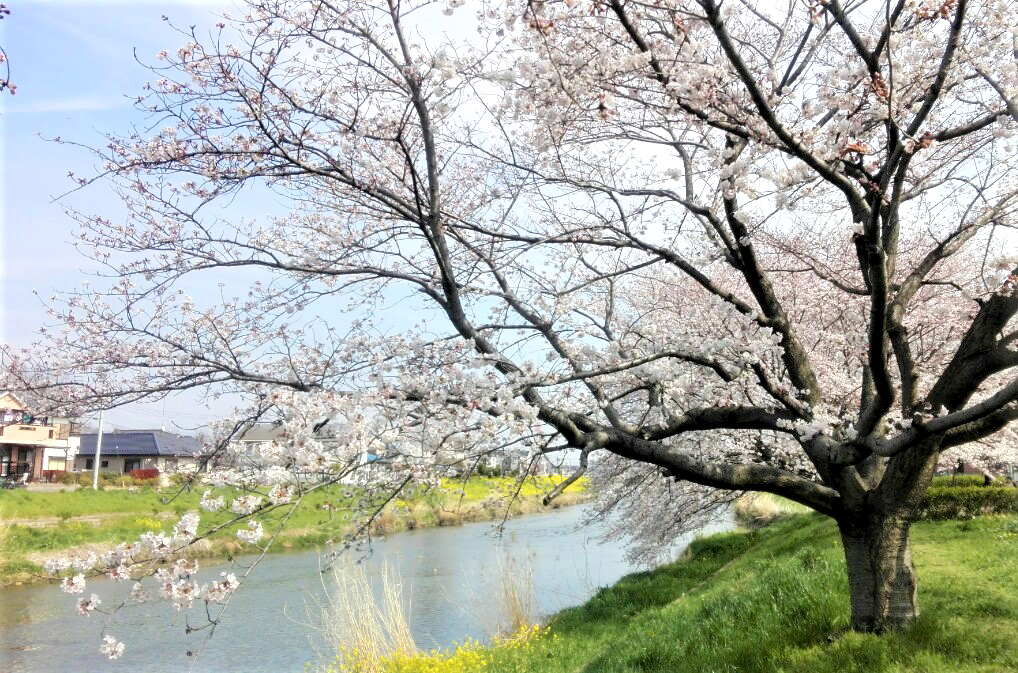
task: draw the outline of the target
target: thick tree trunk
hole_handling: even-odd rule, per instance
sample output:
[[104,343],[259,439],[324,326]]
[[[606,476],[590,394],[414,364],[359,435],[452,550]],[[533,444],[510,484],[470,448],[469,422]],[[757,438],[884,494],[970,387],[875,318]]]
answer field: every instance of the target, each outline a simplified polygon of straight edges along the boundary
[[907,517],[884,517],[874,516],[839,523],[846,558],[851,600],[852,628],[857,631],[879,633],[908,626],[918,615],[916,575],[909,544],[909,521]]

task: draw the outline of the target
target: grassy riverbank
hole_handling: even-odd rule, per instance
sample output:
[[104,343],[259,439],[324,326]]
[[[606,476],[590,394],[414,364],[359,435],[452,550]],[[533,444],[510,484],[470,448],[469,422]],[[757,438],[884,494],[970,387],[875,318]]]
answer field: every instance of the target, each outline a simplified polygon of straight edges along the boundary
[[399,655],[361,667],[345,665],[334,669],[350,672],[415,673],[435,672],[546,673],[581,671],[588,673],[722,673],[874,673],[998,673],[1018,668],[1018,517],[918,523],[913,530],[914,555],[920,579],[919,600],[923,613],[915,625],[906,631],[877,637],[848,631],[849,605],[842,553],[833,523],[818,516],[799,514],[753,531],[715,535],[695,542],[682,561],[629,576],[600,592],[584,605],[559,613],[534,637],[491,646],[467,646],[450,653],[411,656]]
[[[148,531],[169,531],[182,514],[199,509],[200,492],[186,492],[177,494],[146,489],[135,491],[97,491],[83,489],[63,492],[0,491],[0,585],[37,580],[44,559],[55,554],[99,552],[125,540],[131,540]],[[504,478],[472,478],[467,481],[447,480],[441,489],[423,490],[391,502],[371,524],[374,535],[389,534],[409,529],[463,524],[470,521],[491,520],[505,515],[505,502],[516,492],[516,481]],[[332,487],[309,494],[290,518],[285,529],[273,540],[272,552],[320,546],[342,537],[351,528],[348,488]],[[527,479],[509,511],[513,515],[542,511],[541,499],[561,478],[543,477]],[[237,541],[234,530],[227,529],[195,546],[194,552],[201,557],[223,556],[253,550]],[[588,500],[585,482],[577,482],[555,501],[553,508]],[[230,518],[227,513],[203,513],[203,524],[215,525]],[[282,513],[277,511],[262,518],[267,534],[275,528]]]

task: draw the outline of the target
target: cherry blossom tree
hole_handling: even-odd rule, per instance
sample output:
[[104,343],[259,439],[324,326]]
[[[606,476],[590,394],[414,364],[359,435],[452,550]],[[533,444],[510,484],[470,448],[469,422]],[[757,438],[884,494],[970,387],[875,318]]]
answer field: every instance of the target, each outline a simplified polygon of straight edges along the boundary
[[[400,457],[377,485],[391,492],[435,474],[430,458],[443,451],[464,464],[511,443],[540,456],[575,450],[596,479],[603,513],[613,511],[646,555],[737,493],[777,493],[833,518],[841,531],[851,595],[853,629],[876,632],[908,625],[918,613],[908,531],[917,506],[945,452],[969,450],[1005,457],[1000,435],[1018,416],[1018,259],[1016,248],[1018,85],[1014,19],[1009,0],[755,2],[751,0],[582,0],[474,3],[249,0],[246,15],[226,18],[206,38],[187,31],[185,47],[158,55],[157,79],[137,102],[157,130],[107,138],[96,177],[120,191],[128,213],[116,219],[78,211],[82,247],[109,268],[110,282],[53,300],[56,321],[35,350],[7,352],[10,385],[31,387],[57,404],[113,406],[196,388],[248,395],[253,409],[226,424],[219,450],[254,419],[276,414],[286,429],[280,439],[214,473],[217,483],[241,483],[252,493],[232,508],[240,519],[268,508],[291,507],[312,487],[295,474],[312,470],[337,478],[357,470],[356,455],[371,447]],[[201,588],[176,566],[164,573],[164,596],[222,600],[235,582]],[[175,538],[144,540],[145,560],[208,533],[189,519]],[[286,206],[286,214],[230,215],[265,190]],[[436,29],[447,15],[478,29],[459,38]],[[415,326],[379,317],[396,304],[421,319]],[[257,543],[265,531],[252,522],[242,539]],[[337,429],[329,442],[316,429],[326,420]],[[208,508],[227,506],[210,491]]]
[[[0,92],[5,90],[9,91],[12,95],[16,93],[17,87],[11,81],[11,70],[6,51],[0,45],[0,69],[2,69],[2,73],[0,73]],[[6,3],[0,3],[0,21],[12,14]]]

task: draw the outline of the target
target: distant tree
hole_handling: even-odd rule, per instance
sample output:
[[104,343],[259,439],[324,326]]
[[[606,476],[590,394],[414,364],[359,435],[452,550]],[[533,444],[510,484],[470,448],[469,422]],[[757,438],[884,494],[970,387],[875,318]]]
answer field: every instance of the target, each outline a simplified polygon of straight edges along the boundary
[[[621,521],[647,550],[667,541],[687,517],[707,513],[743,490],[778,493],[835,519],[845,548],[854,629],[878,632],[907,625],[919,612],[908,534],[913,516],[943,454],[998,435],[1018,418],[1018,260],[1016,248],[1018,81],[1011,0],[757,2],[588,0],[491,2],[480,6],[478,39],[437,38],[438,4],[258,0],[224,33],[190,41],[167,60],[139,107],[160,120],[161,130],[107,139],[101,177],[119,188],[129,215],[116,221],[82,212],[81,244],[113,270],[110,288],[81,290],[53,308],[62,325],[30,353],[11,353],[10,377],[62,403],[112,406],[204,386],[250,395],[255,407],[230,428],[271,412],[285,419],[283,436],[265,445],[257,466],[216,476],[254,491],[232,507],[240,517],[298,501],[308,487],[293,475],[312,465],[342,474],[365,447],[415,446],[425,459],[447,449],[477,456],[514,443],[538,455],[568,449],[599,456],[595,472],[604,510],[636,505]],[[286,217],[231,218],[228,209],[257,185],[293,207]],[[394,460],[377,489],[394,489],[428,477],[427,460]],[[429,322],[399,331],[369,317],[397,298]],[[200,525],[188,519],[173,539],[146,541],[149,555],[185,547]],[[164,590],[172,601],[222,590],[192,586],[185,567]],[[344,427],[340,442],[321,443],[309,428],[326,417]],[[214,299],[198,290],[191,277],[225,283]],[[128,556],[121,576],[136,576],[145,566]],[[253,522],[244,539],[257,542],[263,530]]]

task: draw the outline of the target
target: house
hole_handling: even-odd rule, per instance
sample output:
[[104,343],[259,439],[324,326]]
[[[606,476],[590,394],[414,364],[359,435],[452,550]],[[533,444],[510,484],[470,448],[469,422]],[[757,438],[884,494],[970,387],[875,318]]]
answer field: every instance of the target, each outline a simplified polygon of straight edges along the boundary
[[[285,446],[287,439],[282,423],[277,422],[257,423],[234,441],[231,460],[234,466],[258,467],[263,460],[258,454],[264,446],[273,442],[280,442]],[[349,459],[345,466],[347,472],[339,481],[349,484],[362,483],[370,480],[377,471],[388,469],[388,463],[378,449],[365,449]],[[313,435],[328,449],[340,454],[342,445],[342,428],[329,427],[326,421],[313,426]],[[323,472],[308,468],[302,470],[295,468],[299,479],[312,483],[334,477],[338,465],[329,465]]]
[[525,473],[531,476],[538,476],[561,475],[566,468],[552,461],[548,456],[542,455],[534,457],[527,449],[507,449],[496,452],[492,456],[500,459],[497,463],[497,467],[501,470],[502,474],[507,475],[519,476]]
[[[180,471],[197,471],[201,465],[202,444],[194,438],[160,430],[133,430],[103,433],[99,459],[99,470],[124,474],[139,469],[157,469],[162,473]],[[98,435],[94,433],[80,435],[80,446],[74,462],[75,471],[90,471],[94,469]]]
[[23,479],[27,481],[44,481],[50,472],[66,471],[73,462],[77,446],[77,438],[72,436],[71,420],[61,417],[43,417],[34,415],[25,403],[12,392],[0,392],[0,480]]
[[234,450],[243,455],[264,444],[284,438],[284,431],[281,423],[257,423],[238,438],[234,440]]

